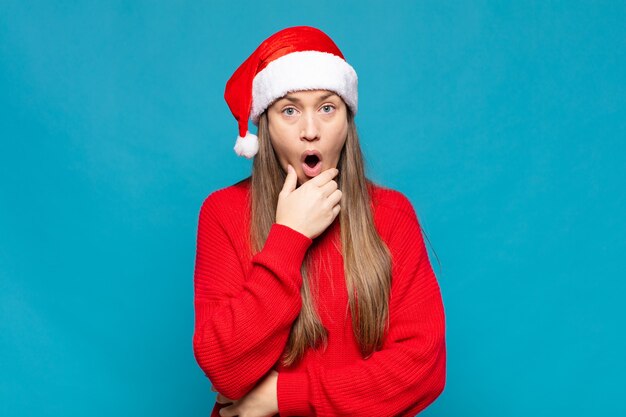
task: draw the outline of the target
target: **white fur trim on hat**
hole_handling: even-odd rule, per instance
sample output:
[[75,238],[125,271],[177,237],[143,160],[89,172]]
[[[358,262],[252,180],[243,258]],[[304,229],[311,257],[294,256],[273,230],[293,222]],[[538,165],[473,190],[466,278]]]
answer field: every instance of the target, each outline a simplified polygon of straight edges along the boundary
[[258,151],[259,147],[258,139],[257,135],[247,132],[244,138],[238,136],[236,142],[234,149],[237,155],[245,157],[249,159],[256,155]]
[[356,115],[358,98],[357,85],[358,81],[356,72],[345,60],[338,56],[330,53],[318,51],[296,51],[283,56],[272,61],[253,78],[253,92],[251,112],[250,117],[254,124],[258,126],[258,119],[265,109],[275,100],[292,91],[322,89],[334,91],[342,98]]

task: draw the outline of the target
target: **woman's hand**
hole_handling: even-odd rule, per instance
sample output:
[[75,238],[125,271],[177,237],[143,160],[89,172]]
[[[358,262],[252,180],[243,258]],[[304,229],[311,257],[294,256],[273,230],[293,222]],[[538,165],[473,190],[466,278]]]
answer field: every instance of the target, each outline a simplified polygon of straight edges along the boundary
[[276,214],[276,223],[285,225],[303,234],[312,239],[320,235],[334,220],[339,213],[342,193],[338,188],[338,183],[332,179],[340,172],[335,168],[327,169],[315,177],[309,180],[296,189],[297,181],[297,174],[292,166],[288,164],[288,172],[278,199]]
[[235,401],[224,396],[221,393],[217,392],[217,391],[213,385],[211,385],[211,389],[212,391],[217,393],[216,400],[217,403],[222,404],[232,403],[235,402]]
[[278,413],[277,392],[277,386],[278,372],[272,369],[268,375],[241,399],[234,401],[225,397],[218,393],[217,402],[223,404],[231,402],[234,404],[221,408],[219,411],[220,416],[225,417],[239,416],[240,417],[271,417]]

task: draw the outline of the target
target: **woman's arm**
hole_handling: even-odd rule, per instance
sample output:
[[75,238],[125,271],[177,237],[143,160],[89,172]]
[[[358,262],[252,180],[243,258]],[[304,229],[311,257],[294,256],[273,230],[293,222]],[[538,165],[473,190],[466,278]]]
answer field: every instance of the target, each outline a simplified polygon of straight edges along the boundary
[[204,201],[199,216],[196,259],[194,275],[194,296],[195,322],[193,340],[193,351],[199,365],[218,391],[227,398],[238,399],[247,393],[275,364],[284,350],[293,321],[297,318],[301,308],[300,290],[302,282],[300,268],[307,250],[312,242],[310,238],[284,225],[273,224],[263,249],[253,257],[249,274],[245,276],[234,248],[219,216],[224,214],[214,193]]
[[324,368],[316,363],[299,372],[284,370],[279,373],[277,388],[280,416],[312,415],[319,416],[354,415],[365,416],[413,416],[433,402],[443,392],[446,371],[445,316],[440,289],[430,264],[416,215],[409,201],[404,197],[404,208],[398,214],[394,234],[388,243],[394,257],[390,310],[390,329],[382,349],[373,353],[370,357],[339,368]]

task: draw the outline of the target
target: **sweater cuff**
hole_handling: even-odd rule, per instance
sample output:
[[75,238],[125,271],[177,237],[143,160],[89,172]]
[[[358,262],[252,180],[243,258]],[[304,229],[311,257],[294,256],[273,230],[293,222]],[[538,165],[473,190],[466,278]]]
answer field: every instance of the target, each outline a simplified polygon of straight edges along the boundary
[[313,240],[301,233],[287,226],[278,223],[274,223],[271,228],[265,243],[263,250],[268,252],[275,253],[289,265],[297,265],[299,268],[303,261],[307,251]]
[[309,390],[306,372],[294,372],[283,370],[278,373],[277,388],[277,398],[279,414],[281,417],[288,416],[304,416],[311,415],[312,411],[309,404]]

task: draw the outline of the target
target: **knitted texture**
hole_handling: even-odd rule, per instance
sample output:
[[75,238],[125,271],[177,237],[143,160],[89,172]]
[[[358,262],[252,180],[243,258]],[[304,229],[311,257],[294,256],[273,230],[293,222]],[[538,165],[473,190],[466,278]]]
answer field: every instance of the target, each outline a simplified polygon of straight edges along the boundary
[[[263,249],[251,256],[248,240],[250,215],[249,201],[250,179],[238,183],[211,193],[203,202],[199,215],[194,281],[194,299],[195,317],[193,344],[194,355],[200,367],[219,392],[228,398],[239,399],[247,393],[274,368],[278,372],[277,395],[279,416],[414,416],[433,402],[444,389],[446,374],[445,317],[440,289],[428,257],[417,216],[408,198],[398,191],[374,185],[372,189],[372,204],[377,231],[391,252],[393,261],[390,303],[390,326],[382,348],[365,359],[361,356],[353,332],[341,252],[339,217],[318,238],[312,239],[285,225],[273,223]],[[278,362],[285,348],[292,325],[302,306],[300,290],[303,280],[299,269],[308,250],[318,267],[309,272],[311,285],[315,285],[318,293],[317,310],[323,325],[328,331],[328,347],[307,350],[302,360],[286,369]],[[227,406],[215,403],[211,416],[218,417],[220,408]]]

